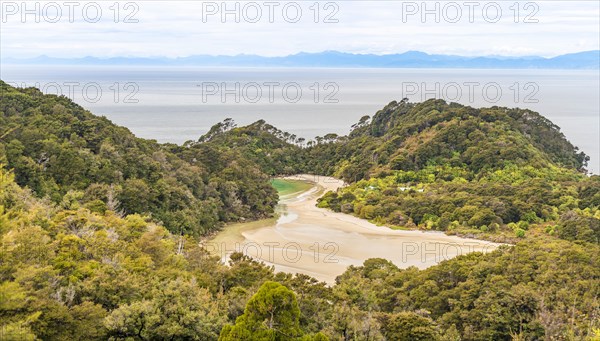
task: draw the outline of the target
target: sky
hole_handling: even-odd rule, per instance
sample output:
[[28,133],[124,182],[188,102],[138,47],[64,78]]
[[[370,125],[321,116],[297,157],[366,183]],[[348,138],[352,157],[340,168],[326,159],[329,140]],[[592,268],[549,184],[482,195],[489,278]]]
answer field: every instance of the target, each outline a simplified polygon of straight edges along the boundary
[[256,54],[266,56],[281,56],[303,52],[318,52],[332,50],[353,53],[393,54],[414,50],[435,54],[451,54],[467,56],[481,56],[498,55],[519,57],[533,55],[548,57],[569,53],[600,49],[600,1],[354,1],[177,1],[57,1],[53,2],[31,1],[9,1],[1,0],[0,5],[0,57],[30,58],[42,55],[65,58],[86,57],[182,57],[201,54],[218,55]]

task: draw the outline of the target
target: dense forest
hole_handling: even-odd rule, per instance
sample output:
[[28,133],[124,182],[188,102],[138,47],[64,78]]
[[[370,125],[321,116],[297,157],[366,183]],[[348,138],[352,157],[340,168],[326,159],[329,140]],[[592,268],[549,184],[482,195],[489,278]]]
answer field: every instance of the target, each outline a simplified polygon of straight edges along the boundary
[[137,138],[128,129],[114,125],[107,118],[95,116],[65,97],[45,95],[35,88],[17,89],[1,82],[0,121],[0,162],[13,170],[18,184],[32,190],[37,195],[66,207],[75,201],[95,212],[102,213],[107,210],[128,214],[136,213],[150,216],[157,222],[163,223],[171,232],[199,235],[212,231],[228,222],[266,217],[272,214],[278,196],[269,184],[268,179],[253,162],[243,157],[233,148],[226,150],[215,144],[206,144],[194,149]]
[[596,243],[600,242],[600,176],[585,176],[585,167],[589,157],[568,142],[557,126],[538,114],[527,110],[500,108],[476,109],[437,100],[432,100],[419,104],[392,102],[371,119],[364,117],[348,137],[341,137],[330,143],[322,143],[307,151],[307,159],[325,167],[321,171],[345,178],[351,184],[337,193],[327,193],[318,205],[395,227],[429,229],[472,235],[503,241],[513,241],[524,236],[530,229],[572,240],[576,239]]
[[589,158],[566,140],[557,126],[539,114],[529,110],[495,107],[478,109],[453,103],[432,99],[422,103],[392,102],[372,117],[366,116],[352,126],[353,130],[348,136],[327,135],[318,139],[319,143],[308,151],[309,168],[320,169],[321,173],[334,174],[350,182],[396,170],[417,171],[431,165],[445,165],[464,168],[468,172],[476,174],[504,168],[508,165],[527,166],[542,168],[554,165],[582,171]]
[[[372,117],[361,118],[348,136],[327,135],[310,142],[281,131],[263,121],[239,128],[230,119],[216,125],[206,135],[180,146],[136,138],[128,130],[92,114],[63,97],[41,94],[36,88],[17,89],[0,82],[0,340],[545,340],[600,340],[600,178],[584,174],[587,157],[568,142],[556,126],[538,114],[525,110],[501,108],[476,109],[433,100],[417,104],[393,102]],[[476,253],[460,256],[423,270],[412,267],[403,270],[383,259],[369,259],[360,267],[350,266],[331,287],[305,275],[284,274],[241,254],[233,254],[228,265],[205,251],[198,237],[232,222],[270,216],[278,196],[269,183],[269,175],[309,172],[342,177],[350,184],[336,193],[327,193],[318,205],[398,228],[435,229],[512,242],[488,254]]]
[[[553,339],[578,340],[599,338],[600,246],[582,241],[568,242],[549,235],[543,239],[528,238],[513,247],[505,247],[488,254],[474,253],[443,262],[426,270],[400,269],[382,258],[369,260],[361,267],[352,267],[339,277],[335,286],[328,287],[304,275],[274,274],[273,269],[240,254],[234,254],[228,267],[208,254],[190,237],[177,236],[137,214],[121,217],[109,210],[101,214],[81,206],[65,208],[34,198],[29,190],[21,189],[10,172],[0,170],[0,232],[2,236],[0,259],[0,315],[2,319],[2,338],[6,340],[102,340],[106,339],[157,340],[165,339],[194,340],[233,340],[524,340]],[[263,323],[272,319],[273,325]]]

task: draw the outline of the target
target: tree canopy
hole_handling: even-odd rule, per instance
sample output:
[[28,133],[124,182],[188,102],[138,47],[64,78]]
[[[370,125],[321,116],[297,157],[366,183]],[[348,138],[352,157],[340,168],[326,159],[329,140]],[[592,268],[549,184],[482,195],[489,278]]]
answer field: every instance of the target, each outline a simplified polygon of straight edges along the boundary
[[126,214],[138,213],[151,216],[154,221],[162,223],[172,232],[196,235],[202,235],[218,228],[224,223],[271,216],[278,196],[269,183],[269,177],[261,171],[259,166],[233,148],[225,150],[219,144],[209,143],[193,148],[160,143],[135,137],[128,129],[114,125],[107,118],[95,116],[64,96],[44,95],[35,88],[18,89],[0,81],[0,161],[13,170],[18,184],[29,188],[37,195],[65,205],[82,205],[100,213],[109,210]]
[[[197,141],[180,146],[137,138],[127,130],[89,112],[65,98],[42,94],[36,89],[15,89],[0,81],[0,340],[417,340],[598,340],[600,336],[600,177],[583,174],[587,157],[572,146],[552,123],[532,111],[497,107],[478,109],[433,100],[422,103],[393,102],[372,117],[364,116],[347,136],[328,135],[308,142],[260,121],[244,128],[227,119]],[[362,266],[349,266],[331,287],[306,275],[275,273],[274,268],[235,252],[226,264],[203,248],[197,237],[231,222],[270,216],[278,198],[268,176],[297,172],[342,176],[350,184],[337,192],[325,193],[318,205],[398,228],[431,229],[511,242],[492,252],[465,254],[426,269],[400,268],[385,259],[367,259]]]

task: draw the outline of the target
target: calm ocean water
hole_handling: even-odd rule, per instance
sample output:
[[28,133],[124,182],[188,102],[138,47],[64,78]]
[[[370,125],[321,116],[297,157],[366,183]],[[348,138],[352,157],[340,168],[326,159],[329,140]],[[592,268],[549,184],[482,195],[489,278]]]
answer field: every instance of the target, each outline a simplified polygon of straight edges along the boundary
[[328,133],[348,134],[351,125],[364,115],[371,115],[391,101],[406,97],[415,102],[435,97],[477,107],[502,106],[527,108],[541,113],[559,126],[568,139],[591,157],[589,169],[598,175],[600,169],[600,75],[598,70],[475,70],[453,69],[334,69],[312,68],[231,68],[180,67],[86,66],[18,66],[2,65],[0,78],[13,85],[41,87],[46,93],[64,94],[98,115],[104,115],[117,124],[127,127],[138,136],[165,142],[181,143],[188,140],[195,140],[216,123],[226,118],[232,118],[240,125],[263,119],[281,129],[308,139]]

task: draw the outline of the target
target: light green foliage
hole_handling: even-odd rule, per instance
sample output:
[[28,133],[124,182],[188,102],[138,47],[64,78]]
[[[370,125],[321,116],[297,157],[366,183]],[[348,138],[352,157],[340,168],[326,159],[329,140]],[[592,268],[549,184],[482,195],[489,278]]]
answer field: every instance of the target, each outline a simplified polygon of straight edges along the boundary
[[[216,340],[223,326],[234,321],[245,311],[251,323],[258,323],[259,316],[274,313],[273,331],[296,335],[299,340],[327,340],[327,336],[318,333],[328,321],[315,318],[326,312],[329,289],[307,276],[293,277],[280,274],[278,279],[301,293],[304,302],[299,305],[292,290],[274,282],[257,293],[259,286],[267,280],[274,279],[273,269],[240,254],[232,254],[230,266],[222,266],[219,259],[208,255],[191,237],[185,237],[180,250],[181,236],[173,235],[147,218],[137,214],[121,217],[108,210],[104,215],[80,207],[74,210],[36,199],[13,182],[11,174],[0,167],[0,205],[5,207],[3,214],[11,218],[0,236],[0,328],[3,339],[25,340],[42,339],[46,340],[167,339]],[[254,298],[244,311],[244,306],[254,292]],[[306,329],[301,329],[300,320]]]
[[384,317],[384,334],[387,340],[410,341],[424,341],[437,339],[439,335],[434,323],[431,319],[419,315],[411,312],[403,312]]
[[[198,141],[179,146],[136,138],[129,131],[93,115],[64,97],[45,96],[35,89],[15,89],[0,82],[0,338],[8,340],[218,340],[328,340],[593,340],[598,339],[600,303],[600,177],[581,174],[587,157],[575,149],[551,122],[528,110],[500,108],[475,109],[433,100],[418,104],[393,102],[371,118],[363,117],[348,137],[329,134],[308,143],[261,121],[239,128],[229,119],[215,126]],[[274,269],[241,254],[233,254],[227,267],[199,246],[197,236],[220,227],[223,223],[271,215],[277,196],[267,175],[307,172],[341,176],[351,184],[337,193],[326,193],[318,205],[394,226],[443,230],[487,236],[509,235],[516,243],[487,254],[474,253],[457,257],[423,270],[415,268],[401,269],[385,259],[366,260],[363,266],[351,266],[329,287],[305,275],[275,274]]]

